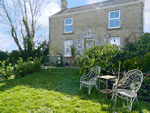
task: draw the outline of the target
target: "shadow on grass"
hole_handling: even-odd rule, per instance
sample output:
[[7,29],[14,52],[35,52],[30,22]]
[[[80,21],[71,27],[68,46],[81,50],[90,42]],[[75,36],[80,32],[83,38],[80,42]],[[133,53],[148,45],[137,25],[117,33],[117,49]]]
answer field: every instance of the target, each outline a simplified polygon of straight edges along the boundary
[[[111,109],[114,105],[114,101],[111,100],[111,95],[108,95],[108,99],[106,99],[105,94],[100,93],[100,95],[98,95],[98,92],[94,86],[91,92],[91,96],[90,94],[89,96],[87,90],[89,89],[83,87],[81,91],[79,93],[79,87],[81,74],[80,76],[79,71],[78,69],[62,68],[54,68],[56,69],[52,69],[42,70],[40,71],[17,79],[13,79],[0,81],[0,93],[6,90],[8,90],[19,85],[28,86],[32,88],[38,89],[40,88],[45,89],[49,91],[52,90],[67,94],[71,96],[77,96],[81,99],[85,100],[89,100],[95,102],[101,103],[101,105],[108,105],[108,112],[112,112]],[[123,107],[125,103],[126,106],[126,101],[122,101],[124,100],[118,98],[117,103],[117,110],[122,111],[122,107]],[[134,110],[136,110],[142,112],[141,109],[135,101],[132,108],[134,112]],[[150,111],[150,106],[148,102],[143,102],[145,103],[141,105],[141,107]]]

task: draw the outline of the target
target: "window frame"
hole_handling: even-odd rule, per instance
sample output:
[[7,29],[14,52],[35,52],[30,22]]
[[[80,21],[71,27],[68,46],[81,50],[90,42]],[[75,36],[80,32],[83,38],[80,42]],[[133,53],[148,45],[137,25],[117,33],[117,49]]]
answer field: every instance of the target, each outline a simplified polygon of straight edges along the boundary
[[[109,40],[109,44],[113,45],[110,43],[110,39],[113,38],[119,38],[120,41],[118,46],[117,44],[117,46],[121,47],[121,37],[110,37]],[[115,43],[115,45],[116,45],[116,44]]]
[[[72,33],[73,31],[73,18],[65,18],[64,21],[64,33]],[[65,31],[65,27],[68,26],[69,26],[72,25],[72,31],[66,32]],[[66,26],[65,22],[66,24],[66,19],[72,19],[72,24],[67,24]]]
[[[108,27],[109,29],[118,28],[122,27],[121,26],[121,22],[120,14],[120,10],[114,10],[114,11],[110,11],[108,14],[109,19],[108,20],[108,24],[109,22]],[[120,21],[120,26],[114,27],[110,27],[110,20],[117,20],[115,19],[119,19]],[[119,11],[119,17],[117,18],[113,18],[111,19],[110,17],[110,13],[112,12],[116,12]]]
[[[65,46],[65,41],[72,41],[71,44],[72,42],[71,46],[72,44],[73,46],[73,40],[65,40],[64,43],[64,57],[71,57],[71,53],[70,55],[66,55],[65,52],[66,47]],[[70,54],[71,52],[71,47],[70,49]]]

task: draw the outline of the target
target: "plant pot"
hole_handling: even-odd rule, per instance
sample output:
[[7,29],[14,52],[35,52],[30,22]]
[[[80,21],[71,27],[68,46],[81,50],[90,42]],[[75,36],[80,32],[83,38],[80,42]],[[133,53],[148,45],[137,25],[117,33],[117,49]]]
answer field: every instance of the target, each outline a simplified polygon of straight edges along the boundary
[[75,63],[74,62],[75,55],[73,55],[71,56],[72,60],[71,63]]

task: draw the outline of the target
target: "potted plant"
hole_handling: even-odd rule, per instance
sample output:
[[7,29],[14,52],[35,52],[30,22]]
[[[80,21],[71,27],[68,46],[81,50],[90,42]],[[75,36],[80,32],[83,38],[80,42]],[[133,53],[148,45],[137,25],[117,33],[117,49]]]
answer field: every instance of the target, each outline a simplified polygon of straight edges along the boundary
[[71,50],[71,53],[72,57],[71,55],[72,61],[71,63],[74,63],[75,53],[75,49],[74,45],[72,45],[70,46]]
[[60,53],[59,49],[56,45],[51,47],[53,51],[55,56],[59,55]]

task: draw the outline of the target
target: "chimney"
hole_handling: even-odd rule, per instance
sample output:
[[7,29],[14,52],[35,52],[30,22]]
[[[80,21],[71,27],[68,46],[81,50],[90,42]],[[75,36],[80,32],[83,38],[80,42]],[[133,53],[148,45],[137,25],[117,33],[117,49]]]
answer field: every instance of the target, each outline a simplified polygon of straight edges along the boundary
[[61,10],[66,10],[67,8],[67,4],[68,4],[66,0],[61,0]]

